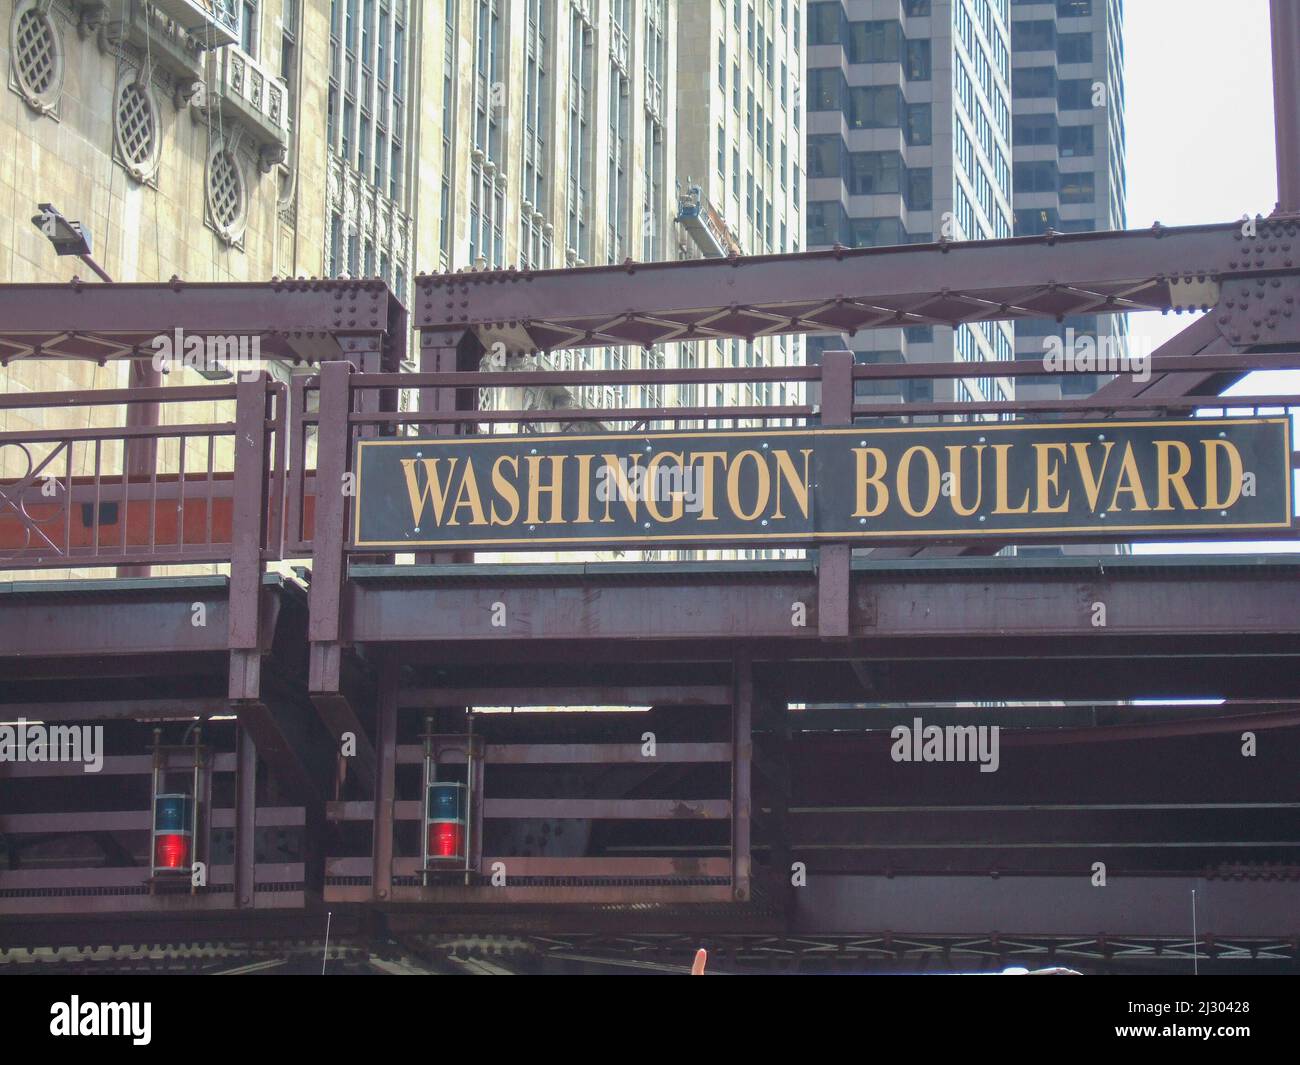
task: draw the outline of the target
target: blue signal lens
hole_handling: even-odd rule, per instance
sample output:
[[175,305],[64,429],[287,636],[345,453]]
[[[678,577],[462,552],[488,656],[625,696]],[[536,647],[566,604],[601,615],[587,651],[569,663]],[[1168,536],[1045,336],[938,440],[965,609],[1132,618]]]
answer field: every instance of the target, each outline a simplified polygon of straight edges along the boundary
[[464,821],[464,813],[463,784],[453,783],[432,783],[429,788],[428,809],[428,820],[433,821],[458,822]]
[[161,794],[155,798],[155,830],[160,833],[190,831],[190,796],[182,794]]

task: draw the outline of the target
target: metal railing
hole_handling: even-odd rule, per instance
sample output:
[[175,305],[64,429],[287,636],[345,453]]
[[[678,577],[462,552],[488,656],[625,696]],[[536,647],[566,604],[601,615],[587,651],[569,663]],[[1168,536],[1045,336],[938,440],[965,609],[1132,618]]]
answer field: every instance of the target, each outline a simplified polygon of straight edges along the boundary
[[[343,386],[332,394],[323,387],[324,374],[294,378],[291,387],[272,381],[165,388],[6,395],[0,399],[0,413],[85,410],[84,428],[0,431],[0,570],[231,562],[236,544],[234,515],[238,498],[255,508],[262,561],[316,554],[317,478],[346,478],[356,440],[368,436],[444,436],[588,430],[679,430],[817,426],[822,423],[822,366],[721,367],[689,369],[463,371],[411,374],[354,372],[339,362]],[[1245,414],[1300,407],[1300,395],[1221,395],[1209,392],[1169,397],[901,403],[861,394],[851,405],[852,424],[960,423],[975,420],[1171,417],[1207,410]],[[1152,372],[1232,373],[1300,367],[1296,353],[1155,358],[1148,364]],[[858,394],[865,383],[969,379],[972,368],[959,364],[853,365],[850,377]],[[527,394],[533,388],[559,389],[580,395],[592,388],[629,390],[634,406],[529,408]],[[164,425],[93,426],[94,409],[159,404]],[[987,371],[1001,378],[1049,377],[1040,360],[991,363]],[[739,405],[706,401],[737,385],[771,401]],[[187,403],[231,404],[225,421],[187,417]],[[329,539],[348,551],[346,494],[342,514],[333,518]],[[396,398],[403,390],[419,394],[418,409],[401,411]],[[666,405],[639,405],[636,391],[667,396]],[[703,392],[704,404],[671,405]],[[775,402],[779,384],[797,401]],[[482,393],[496,395],[492,409],[482,409]],[[240,421],[261,431],[240,437]]]
[[[332,459],[330,478],[348,473],[357,439],[376,436],[446,436],[611,429],[620,431],[806,427],[822,424],[822,365],[680,369],[455,371],[407,374],[343,374],[344,386],[332,394],[322,387],[322,374],[296,379],[294,386],[286,552],[303,555],[318,550],[314,526],[315,474],[307,460],[312,448]],[[1244,415],[1269,410],[1300,408],[1300,394],[1224,396],[1211,392],[1170,397],[1117,399],[1096,397],[990,402],[882,402],[868,395],[851,403],[852,425],[960,424],[976,420],[1005,421],[1058,420],[1063,417],[1110,418],[1180,417],[1204,409]],[[592,387],[665,390],[701,388],[707,398],[716,386],[760,387],[778,384],[814,394],[800,402],[608,407],[565,407],[534,409],[497,402],[483,410],[480,394],[520,395],[528,389],[564,387],[579,394]],[[1179,372],[1230,373],[1300,367],[1298,353],[1150,358],[1148,368],[1154,374]],[[850,371],[856,393],[865,382],[971,379],[975,368],[963,363],[901,364],[855,364]],[[981,364],[976,370],[1001,378],[1057,377],[1038,359]],[[345,497],[341,519],[330,538],[352,551],[348,536],[350,499]],[[419,409],[399,411],[391,398],[401,389],[419,393]]]
[[[240,384],[6,395],[0,398],[0,417],[11,412],[84,413],[84,427],[0,431],[0,570],[230,562],[241,545],[237,509],[257,515],[258,547],[263,563],[281,557],[287,416],[286,387],[264,376]],[[142,409],[156,406],[159,424],[104,426],[92,424],[96,409],[117,407]],[[187,416],[186,404],[228,405],[234,419],[200,420]]]

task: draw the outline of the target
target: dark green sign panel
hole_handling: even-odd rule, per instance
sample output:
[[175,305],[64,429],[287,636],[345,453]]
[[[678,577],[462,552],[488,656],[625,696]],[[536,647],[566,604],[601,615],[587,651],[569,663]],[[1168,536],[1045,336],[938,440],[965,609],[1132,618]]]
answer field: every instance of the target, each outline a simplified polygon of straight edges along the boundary
[[997,535],[1099,534],[1119,540],[1146,533],[1224,534],[1289,528],[1292,514],[1290,421],[1286,418],[1204,419],[1177,421],[912,426],[891,428],[807,429],[361,440],[357,442],[354,546],[364,548],[657,546],[834,541],[880,542]]

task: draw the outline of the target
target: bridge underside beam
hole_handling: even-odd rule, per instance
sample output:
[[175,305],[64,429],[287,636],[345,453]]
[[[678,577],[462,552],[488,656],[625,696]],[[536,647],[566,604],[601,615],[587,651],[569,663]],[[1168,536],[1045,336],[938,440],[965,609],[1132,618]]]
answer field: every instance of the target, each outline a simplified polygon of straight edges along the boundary
[[[1294,607],[1300,564],[1273,556],[1207,560],[1199,558],[1071,560],[956,560],[853,567],[849,607],[849,638],[955,641],[994,637],[1011,653],[1024,653],[1017,640],[1056,639],[1059,650],[1071,653],[1088,640],[1164,636],[1187,638],[1236,635],[1300,637],[1300,613]],[[482,576],[414,567],[370,568],[355,575],[346,593],[349,635],[353,643],[451,642],[559,643],[574,640],[673,640],[781,641],[792,645],[816,643],[817,580],[810,566],[798,562],[732,569],[683,564],[668,574],[647,567],[633,574],[628,567],[573,566],[502,568]],[[493,603],[505,603],[506,625],[494,625]],[[435,612],[428,609],[431,594],[439,605]]]
[[1300,931],[1300,882],[1243,882],[1184,877],[1150,877],[1113,880],[1104,887],[1096,887],[1083,871],[1075,877],[883,877],[841,876],[810,878],[808,886],[795,893],[795,930],[824,933],[862,933],[886,930],[903,939],[909,934],[934,935],[1033,935],[1050,929],[1052,936],[1159,936],[1192,938],[1192,890],[1196,891],[1198,936],[1213,938],[1268,936],[1293,939]]

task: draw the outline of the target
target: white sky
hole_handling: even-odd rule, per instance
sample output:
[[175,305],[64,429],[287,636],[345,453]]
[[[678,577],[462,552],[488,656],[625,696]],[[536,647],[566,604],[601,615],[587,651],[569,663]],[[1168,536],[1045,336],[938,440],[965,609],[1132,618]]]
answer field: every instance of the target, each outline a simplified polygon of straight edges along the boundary
[[[1272,213],[1277,196],[1274,138],[1268,0],[1125,0],[1125,53],[1128,229],[1143,228],[1158,220],[1165,225],[1219,222]],[[1194,320],[1187,315],[1131,314],[1130,329],[1138,351],[1151,350]],[[1241,394],[1300,393],[1300,370],[1251,375],[1229,391]],[[1300,550],[1300,545],[1293,543],[1137,545],[1136,552]]]

